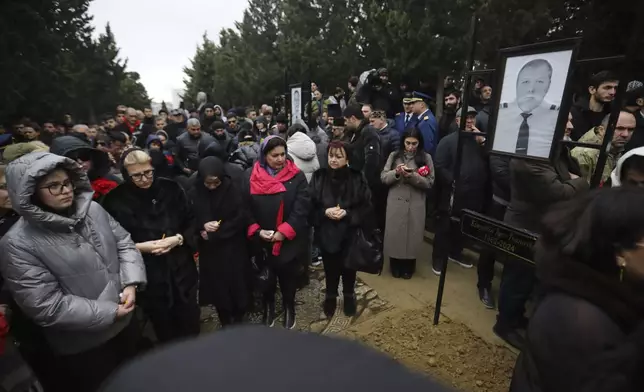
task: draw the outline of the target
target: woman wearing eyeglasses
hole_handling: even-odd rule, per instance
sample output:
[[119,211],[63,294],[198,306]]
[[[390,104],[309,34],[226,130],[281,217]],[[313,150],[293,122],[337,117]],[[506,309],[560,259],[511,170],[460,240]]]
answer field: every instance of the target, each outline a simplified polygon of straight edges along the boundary
[[408,128],[401,137],[400,149],[391,153],[381,174],[381,180],[389,189],[386,208],[386,223],[384,241],[384,254],[389,257],[391,273],[396,278],[411,279],[415,271],[417,257],[421,249],[425,227],[426,192],[434,184],[434,169],[431,156],[423,151],[423,135],[417,128]]
[[146,274],[142,258],[130,236],[104,209],[92,200],[92,190],[86,174],[77,163],[65,157],[43,152],[36,152],[24,156],[11,163],[5,171],[12,206],[21,218],[0,241],[0,271],[13,298],[26,317],[41,328],[48,347],[38,347],[43,352],[38,358],[47,365],[34,368],[45,389],[55,391],[94,391],[111,372],[134,353],[138,332],[135,324],[130,322],[137,299],[136,287],[146,283]]
[[192,214],[187,198],[182,188],[175,181],[156,176],[148,154],[137,148],[124,151],[122,158],[122,172],[125,182],[108,194],[103,203],[105,208],[132,236],[138,250],[143,254],[148,276],[148,287],[141,295],[140,303],[145,313],[149,317],[158,340],[164,342],[179,338],[198,334],[200,311],[197,302],[197,270],[193,258],[193,252],[186,242],[192,240]]

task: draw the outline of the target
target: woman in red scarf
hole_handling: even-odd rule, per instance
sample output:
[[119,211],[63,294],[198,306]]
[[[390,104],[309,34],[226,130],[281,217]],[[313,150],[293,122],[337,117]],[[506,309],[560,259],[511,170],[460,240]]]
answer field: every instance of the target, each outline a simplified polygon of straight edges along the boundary
[[[262,251],[264,264],[279,280],[285,312],[284,327],[291,330],[296,326],[295,313],[296,275],[298,264],[296,258],[308,245],[308,228],[307,219],[309,211],[310,199],[307,190],[307,181],[304,175],[287,156],[287,149],[285,140],[277,136],[269,136],[261,143],[259,160],[253,165],[247,187],[250,222],[248,229],[248,237],[256,243]],[[272,280],[270,287],[264,294],[264,324],[273,327],[275,318],[275,303],[276,279]]]

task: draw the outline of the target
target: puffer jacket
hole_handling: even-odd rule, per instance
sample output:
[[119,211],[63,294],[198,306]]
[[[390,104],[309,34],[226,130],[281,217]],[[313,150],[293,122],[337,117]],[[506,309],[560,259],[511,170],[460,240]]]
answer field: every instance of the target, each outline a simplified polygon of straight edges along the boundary
[[[12,205],[21,218],[0,241],[0,271],[13,298],[28,318],[42,328],[43,333],[54,352],[63,355],[80,353],[99,346],[114,337],[129,324],[131,316],[116,320],[120,292],[127,286],[146,284],[146,273],[142,257],[128,233],[99,205],[92,201],[92,189],[87,177],[78,164],[67,158],[50,153],[39,152],[26,155],[11,163],[5,171]],[[39,180],[57,167],[62,167],[70,173],[75,185],[75,202],[72,214],[68,217],[43,210],[31,201]]]
[[258,143],[252,142],[241,142],[238,149],[234,151],[231,155],[230,160],[231,163],[245,170],[246,170],[252,167],[254,163],[258,160],[260,152],[260,147]]
[[287,145],[288,154],[293,160],[296,165],[305,175],[308,183],[310,181],[313,173],[320,168],[320,166],[317,154],[317,150],[315,142],[305,134],[301,132],[297,132],[288,138]]
[[208,145],[216,140],[213,137],[203,131],[199,137],[195,138],[187,132],[177,138],[177,165],[182,171],[186,168],[195,171],[198,169],[200,145],[208,146]]

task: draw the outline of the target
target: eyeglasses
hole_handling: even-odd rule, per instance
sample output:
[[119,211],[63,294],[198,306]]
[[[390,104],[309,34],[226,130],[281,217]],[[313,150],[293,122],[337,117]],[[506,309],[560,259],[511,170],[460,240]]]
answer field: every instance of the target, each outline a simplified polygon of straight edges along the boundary
[[148,179],[152,178],[154,174],[154,169],[150,169],[139,173],[130,174],[130,176],[133,180],[138,182],[142,181],[144,177]]
[[52,196],[56,196],[61,195],[64,191],[65,187],[66,188],[71,191],[75,190],[75,186],[72,181],[68,179],[69,180],[66,180],[61,183],[59,182],[55,182],[44,186],[39,189],[47,189]]

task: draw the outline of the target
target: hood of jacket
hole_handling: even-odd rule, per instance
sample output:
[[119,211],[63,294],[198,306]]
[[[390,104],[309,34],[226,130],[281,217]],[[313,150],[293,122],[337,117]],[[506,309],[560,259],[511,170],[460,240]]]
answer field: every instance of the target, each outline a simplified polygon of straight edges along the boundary
[[301,132],[297,132],[290,136],[287,141],[288,153],[291,155],[304,161],[310,161],[317,157],[317,151],[315,142],[311,138],[305,134]]
[[616,167],[611,174],[611,187],[617,187],[622,186],[622,181],[621,177],[622,173],[621,173],[624,162],[633,156],[644,156],[644,147],[640,147],[629,151],[622,156],[618,161]]
[[[85,218],[93,197],[93,191],[87,176],[78,164],[70,159],[56,154],[44,152],[34,152],[17,159],[7,166],[6,171],[7,188],[13,208],[18,214],[30,223],[51,228],[68,230]],[[38,181],[57,168],[61,168],[67,171],[75,186],[74,195],[73,213],[69,216],[65,216],[46,211],[33,203],[32,197],[35,192]]]
[[150,144],[155,141],[156,141],[161,145],[163,145],[160,139],[156,134],[151,134],[153,135],[149,135],[146,140],[146,148],[150,149]]
[[110,170],[110,161],[108,156],[105,152],[92,147],[81,139],[73,136],[60,136],[54,140],[50,149],[51,153],[62,156],[67,157],[70,153],[82,150],[86,150],[90,152],[92,159],[92,167],[88,174],[91,180],[106,176]]
[[203,159],[207,157],[216,157],[220,159],[225,162],[228,161],[228,155],[223,146],[218,142],[216,141],[211,143],[202,151],[200,151],[200,158]]

